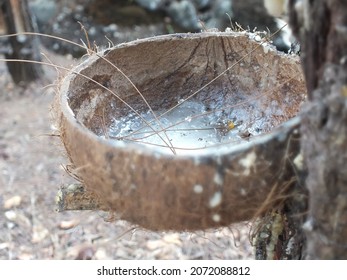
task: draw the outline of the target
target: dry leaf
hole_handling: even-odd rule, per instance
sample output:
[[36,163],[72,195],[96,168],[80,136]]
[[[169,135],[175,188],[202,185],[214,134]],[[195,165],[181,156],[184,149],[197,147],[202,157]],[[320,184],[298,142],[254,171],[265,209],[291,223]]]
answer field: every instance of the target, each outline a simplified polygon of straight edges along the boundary
[[49,234],[49,233],[48,229],[41,225],[34,225],[33,228],[32,239],[32,243],[38,243],[45,239]]
[[78,225],[79,223],[79,221],[74,219],[75,220],[62,221],[60,222],[59,227],[60,229],[67,230],[72,228]]
[[15,211],[11,210],[10,211],[6,211],[4,214],[6,218],[10,221],[15,221],[17,217],[17,215]]
[[180,235],[176,233],[172,234],[168,234],[164,236],[163,240],[168,243],[172,244],[176,244],[176,245],[180,246],[182,245],[182,241],[180,239]]
[[10,198],[5,201],[3,207],[7,210],[12,208],[17,207],[20,205],[21,201],[22,201],[21,196],[15,195],[17,196],[14,196]]
[[112,258],[108,257],[106,250],[103,248],[98,248],[96,252],[95,253],[95,259],[98,260],[105,260],[110,259]]
[[19,212],[13,210],[9,210],[4,213],[5,217],[10,221],[20,226],[21,227],[31,227],[31,223],[30,219],[23,214]]
[[166,244],[161,240],[150,240],[146,242],[146,247],[150,250],[152,251],[157,249],[160,248],[164,247]]

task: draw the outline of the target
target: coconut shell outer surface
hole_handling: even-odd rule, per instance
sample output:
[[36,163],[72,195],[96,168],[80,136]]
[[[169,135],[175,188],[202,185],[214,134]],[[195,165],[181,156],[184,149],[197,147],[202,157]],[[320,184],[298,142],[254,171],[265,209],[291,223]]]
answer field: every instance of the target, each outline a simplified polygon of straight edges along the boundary
[[[76,171],[86,187],[96,192],[119,218],[152,230],[196,230],[226,226],[238,222],[252,219],[265,202],[272,208],[277,202],[276,197],[295,175],[288,162],[299,154],[298,131],[300,120],[296,115],[306,91],[298,59],[277,53],[268,46],[260,45],[245,34],[225,33],[203,33],[160,36],[123,44],[88,59],[71,72],[62,82],[55,106],[63,144]],[[270,106],[275,99],[283,111],[282,118],[274,119],[274,126],[280,126],[267,134],[247,143],[229,147],[222,151],[212,150],[201,155],[179,156],[164,154],[133,143],[127,144],[102,138],[102,127],[111,125],[112,117],[124,114],[128,109],[105,89],[109,88],[138,109],[142,108],[136,92],[125,78],[106,61],[101,56],[116,64],[138,87],[153,107],[168,106],[177,103],[177,96],[184,98],[207,83],[227,68],[235,64],[233,69],[206,88],[204,100],[210,100],[208,94],[216,95],[223,89],[242,91],[247,97],[253,92],[261,92],[272,87],[271,98],[265,98],[261,106]],[[81,73],[106,87],[102,87],[75,73]],[[112,98],[117,106],[110,106]],[[249,52],[243,61],[238,61]]]

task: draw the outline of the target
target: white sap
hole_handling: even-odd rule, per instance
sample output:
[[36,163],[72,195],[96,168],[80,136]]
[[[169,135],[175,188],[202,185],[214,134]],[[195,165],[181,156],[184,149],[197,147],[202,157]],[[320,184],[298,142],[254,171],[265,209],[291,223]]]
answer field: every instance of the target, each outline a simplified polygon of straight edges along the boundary
[[[242,106],[235,108],[207,108],[201,101],[191,101],[189,100],[182,103],[176,108],[165,114],[167,110],[157,111],[155,113],[159,120],[160,125],[149,110],[139,116],[133,112],[121,118],[114,120],[113,124],[110,128],[109,135],[114,141],[135,142],[145,145],[149,148],[169,153],[173,153],[171,146],[175,150],[176,154],[193,154],[210,147],[221,147],[227,145],[234,145],[243,141],[249,141],[250,137],[261,133],[261,128],[263,124],[261,116],[257,116],[255,112],[250,113],[251,108]],[[148,126],[145,121],[152,126]],[[163,130],[164,128],[166,132],[166,136]]]

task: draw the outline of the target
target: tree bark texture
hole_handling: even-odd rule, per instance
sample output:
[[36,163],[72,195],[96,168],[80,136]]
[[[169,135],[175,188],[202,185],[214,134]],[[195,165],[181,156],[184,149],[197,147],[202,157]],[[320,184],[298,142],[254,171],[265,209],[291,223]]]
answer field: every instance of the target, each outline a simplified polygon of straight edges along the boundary
[[87,190],[83,185],[79,183],[67,185],[61,187],[57,194],[56,199],[57,212],[67,211],[74,210],[94,210],[109,211],[109,207],[105,204],[95,192]]
[[[7,34],[12,34],[26,32],[34,32],[34,27],[27,1],[11,0],[3,0],[0,1],[2,13],[3,13]],[[32,36],[26,35],[18,35],[20,36],[9,37],[9,42],[11,46],[11,50],[10,53],[5,54],[6,59],[19,59],[40,61],[40,54],[38,48],[38,39]],[[8,62],[7,65],[13,80],[16,84],[24,84],[40,78],[42,74],[41,66],[37,64],[16,62]]]
[[307,236],[307,257],[315,259],[347,259],[347,0],[318,0],[314,1],[306,0],[300,1],[290,0],[289,7],[290,23],[294,32],[300,41],[302,49],[302,60],[308,88],[308,101],[302,110],[301,141],[301,146],[307,167],[308,173],[306,184],[309,194],[309,207],[307,219],[303,226]]

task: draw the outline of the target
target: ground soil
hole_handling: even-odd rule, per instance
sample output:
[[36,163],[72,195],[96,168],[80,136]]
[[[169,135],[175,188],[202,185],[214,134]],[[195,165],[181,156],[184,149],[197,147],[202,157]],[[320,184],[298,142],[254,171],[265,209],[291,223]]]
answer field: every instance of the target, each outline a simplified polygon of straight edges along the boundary
[[[0,70],[0,219],[0,259],[253,259],[253,251],[249,241],[249,226],[245,224],[201,232],[153,232],[138,228],[124,221],[107,222],[108,213],[93,211],[81,211],[57,213],[55,209],[55,197],[60,185],[75,182],[64,170],[63,166],[69,164],[59,138],[50,134],[55,133],[50,109],[56,88],[54,84],[56,77],[55,71],[45,68],[45,75],[42,80],[23,88],[13,85],[4,63],[0,63]],[[48,54],[58,64],[69,65],[73,62],[65,57]],[[46,86],[53,83],[51,87]]]

